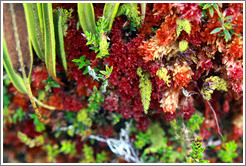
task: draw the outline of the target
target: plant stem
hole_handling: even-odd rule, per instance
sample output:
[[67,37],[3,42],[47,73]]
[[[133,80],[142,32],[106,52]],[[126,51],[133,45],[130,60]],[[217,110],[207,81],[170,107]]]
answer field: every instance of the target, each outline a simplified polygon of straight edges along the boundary
[[45,122],[44,121],[35,102],[31,90],[30,84],[27,77],[25,69],[25,66],[23,61],[22,52],[21,50],[19,37],[18,32],[16,21],[15,14],[14,10],[13,5],[14,4],[10,3],[10,8],[13,24],[14,35],[16,44],[16,49],[18,53],[18,58],[21,68],[23,79],[27,90],[27,94],[28,94],[30,100],[35,112],[37,115],[37,116],[41,122]]
[[207,103],[212,111],[213,112],[216,123],[217,129],[219,134],[223,139],[223,135],[221,133],[219,124],[217,116],[215,111],[212,106],[208,100],[204,98],[197,84],[195,83],[197,82],[193,82],[196,84],[198,91],[203,98]]
[[40,106],[50,110],[55,110],[56,108],[57,107],[50,106],[45,104],[33,96],[35,102]]

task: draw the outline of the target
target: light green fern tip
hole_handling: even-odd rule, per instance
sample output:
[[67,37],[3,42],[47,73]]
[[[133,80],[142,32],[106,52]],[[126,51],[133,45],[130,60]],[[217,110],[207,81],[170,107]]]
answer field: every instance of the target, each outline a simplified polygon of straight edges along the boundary
[[168,72],[166,68],[163,67],[157,71],[156,74],[160,79],[164,80],[168,87],[170,87],[169,83],[172,81],[169,80],[170,76],[170,75],[167,74]]
[[227,91],[226,81],[223,79],[217,76],[212,76],[208,78],[207,78],[204,83],[201,92],[203,95],[205,99],[210,100],[212,94],[215,89],[223,91]]
[[179,36],[180,35],[182,30],[183,30],[189,34],[190,34],[191,30],[191,25],[189,21],[190,20],[183,19],[185,20],[177,20],[177,30],[176,28],[177,36]]
[[179,42],[179,51],[182,52],[188,49],[188,42],[184,40],[183,40]]
[[150,75],[149,73],[145,74],[143,74],[143,72],[141,68],[140,67],[137,69],[137,73],[140,78],[139,82],[140,82],[139,86],[141,95],[141,99],[144,109],[145,114],[149,113],[148,112],[149,107],[151,99],[152,85],[150,78],[149,80]]

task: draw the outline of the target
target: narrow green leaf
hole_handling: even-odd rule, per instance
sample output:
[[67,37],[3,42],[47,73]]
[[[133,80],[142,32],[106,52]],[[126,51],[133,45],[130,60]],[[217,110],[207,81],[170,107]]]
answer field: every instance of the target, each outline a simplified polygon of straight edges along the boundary
[[3,64],[6,71],[11,81],[17,90],[22,93],[27,93],[27,91],[23,80],[20,76],[16,74],[12,66],[8,53],[4,37],[3,38]]
[[57,48],[56,50],[57,54],[60,58],[62,62],[64,68],[67,73],[67,64],[65,51],[64,44],[64,37],[63,39],[64,35],[63,35],[64,33],[62,27],[62,14],[61,10],[56,10],[54,13],[54,24],[55,30],[56,44]]
[[215,29],[209,34],[212,34],[217,33],[223,29],[223,28],[220,27]]
[[225,39],[227,43],[229,40],[231,40],[231,36],[228,30],[224,29]]
[[229,20],[233,18],[235,16],[232,15],[230,16],[225,17],[225,20]]
[[41,27],[38,12],[37,4],[35,3],[23,3],[24,8],[25,12],[26,19],[28,31],[28,34],[31,39],[32,44],[35,51],[40,59],[44,60],[44,48],[43,33],[41,29]]
[[209,12],[211,16],[212,18],[214,14],[214,12],[213,7],[209,7]]
[[112,27],[113,23],[113,22],[118,10],[120,3],[106,3],[104,7],[103,14],[103,15],[106,20],[107,22],[108,20],[108,25],[105,27],[109,29],[109,33]]
[[218,14],[221,19],[222,19],[223,16],[221,12],[219,11],[218,10]]
[[212,5],[210,3],[206,4],[203,8],[204,9],[206,9],[210,7]]
[[57,80],[56,73],[56,53],[55,36],[53,20],[52,4],[50,3],[43,3],[42,5],[43,17],[44,21],[45,47],[45,61],[48,73],[52,76],[55,81],[60,82]]
[[216,10],[219,10],[218,6],[215,2],[213,5]]
[[84,32],[84,33],[89,32],[93,34],[96,34],[97,33],[96,28],[95,18],[93,4],[91,3],[78,3],[78,13],[80,24],[81,25]]

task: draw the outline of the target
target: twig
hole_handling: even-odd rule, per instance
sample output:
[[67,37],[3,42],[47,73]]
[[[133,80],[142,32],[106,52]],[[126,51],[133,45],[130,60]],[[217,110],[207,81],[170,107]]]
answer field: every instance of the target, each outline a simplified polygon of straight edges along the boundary
[[223,135],[221,133],[219,124],[217,116],[215,111],[209,101],[204,98],[196,82],[193,82],[196,84],[198,91],[203,98],[207,103],[212,111],[213,112],[216,123],[217,129],[219,134],[223,139]]

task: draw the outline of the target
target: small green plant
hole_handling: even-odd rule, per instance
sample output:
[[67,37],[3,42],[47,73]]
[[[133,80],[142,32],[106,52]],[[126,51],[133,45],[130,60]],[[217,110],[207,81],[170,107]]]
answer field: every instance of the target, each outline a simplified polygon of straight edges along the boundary
[[62,141],[61,144],[60,152],[62,152],[66,154],[74,155],[76,152],[75,146],[75,142],[67,141]]
[[34,120],[33,121],[35,125],[35,130],[38,132],[44,131],[45,130],[45,126],[44,123],[41,123],[36,114],[29,114],[30,118]]
[[202,154],[205,149],[205,148],[202,147],[202,139],[204,139],[197,136],[195,140],[193,141],[191,146],[192,152],[188,155],[187,162],[190,163],[206,163],[210,162],[208,160],[204,160],[203,158],[203,154]]
[[110,67],[110,69],[107,65],[105,69],[107,69],[105,71],[101,70],[100,73],[104,75],[104,79],[108,79],[110,76],[112,72],[113,68],[113,66]]
[[151,143],[150,142],[149,138],[147,134],[142,132],[139,132],[136,136],[137,139],[134,143],[136,148],[141,149],[147,144]]
[[208,78],[207,78],[204,83],[201,92],[203,96],[206,100],[210,100],[211,99],[211,95],[215,89],[225,91],[227,91],[226,81],[223,79],[217,76],[212,76]]
[[179,42],[179,51],[182,52],[188,49],[188,42],[184,40],[183,40]]
[[97,154],[96,157],[95,163],[102,163],[107,161],[106,153],[107,152],[103,151],[102,152]]
[[126,15],[127,17],[128,22],[127,22],[128,24],[124,27],[125,29],[128,28],[131,30],[129,31],[136,31],[138,27],[139,27],[141,22],[141,18],[140,11],[138,9],[137,3],[126,3],[120,6],[118,11],[117,16]]
[[187,123],[187,125],[186,125],[188,129],[194,132],[199,130],[201,125],[203,122],[205,118],[198,115],[199,114],[194,114],[189,120]]
[[38,136],[33,139],[30,138],[25,134],[19,131],[18,133],[18,137],[21,141],[22,142],[24,143],[31,148],[36,147],[34,146],[39,146],[43,145],[44,141],[43,135]]
[[43,80],[42,82],[46,84],[45,89],[46,92],[51,92],[51,88],[58,88],[61,86],[56,82],[55,81],[52,77],[49,76],[47,79],[48,80]]
[[220,148],[219,153],[218,155],[220,159],[224,162],[232,163],[234,158],[235,158],[239,155],[234,151],[236,151],[238,147],[234,140],[232,141],[231,141],[222,145],[223,149],[221,149]]
[[89,73],[88,72],[87,66],[90,64],[90,61],[88,60],[85,61],[85,56],[86,55],[82,56],[78,59],[74,59],[71,61],[75,62],[75,64],[79,66],[79,69],[83,69],[81,68],[86,67],[86,69],[83,74]]
[[103,17],[97,21],[96,32],[98,33],[93,34],[90,32],[86,31],[84,35],[86,37],[87,41],[87,45],[90,45],[90,49],[96,51],[94,52],[98,53],[96,57],[99,58],[107,57],[109,54],[108,50],[109,44],[107,41],[108,39],[107,34],[109,31],[109,29],[107,29],[108,21]]
[[213,17],[214,13],[214,9],[217,10],[219,10],[219,7],[222,7],[222,3],[202,3],[198,5],[204,8],[202,8],[202,11],[204,16],[207,11],[208,8],[211,17]]
[[148,112],[149,107],[151,98],[152,86],[152,84],[149,78],[150,76],[150,74],[148,73],[143,73],[142,68],[139,67],[137,70],[137,74],[140,78],[139,83],[140,81],[139,86],[141,95],[141,99],[144,109],[145,114],[149,113]]
[[88,117],[87,109],[83,109],[79,111],[77,115],[77,121],[82,123],[86,126],[91,127],[92,123],[92,121],[90,117]]
[[93,148],[85,144],[84,145],[83,149],[84,159],[81,161],[86,163],[90,163],[94,162],[93,152]]
[[178,19],[177,22],[177,30],[176,28],[177,38],[181,33],[183,29],[186,33],[190,34],[191,30],[191,25],[189,21],[190,20],[182,19]]
[[232,22],[232,18],[234,17],[233,15],[229,16],[226,17],[226,12],[223,12],[223,15],[218,9],[217,11],[219,17],[220,27],[217,28],[210,32],[212,33],[209,34],[214,34],[220,32],[222,32],[218,35],[220,36],[224,36],[224,38],[226,42],[230,41],[232,37],[231,38],[231,34],[236,34],[233,29],[234,29],[235,25],[230,22]]
[[43,149],[47,151],[47,160],[50,162],[54,162],[55,158],[59,153],[59,148],[57,144],[53,145],[47,144],[49,145],[45,145],[44,144]]
[[24,113],[20,107],[19,109],[17,109],[15,114],[13,116],[13,123],[15,124],[18,122],[16,121],[21,121],[26,114],[25,111]]
[[160,79],[164,80],[167,86],[170,87],[169,83],[172,82],[168,79],[170,79],[170,75],[168,75],[168,72],[166,68],[163,67],[157,71],[156,74]]

